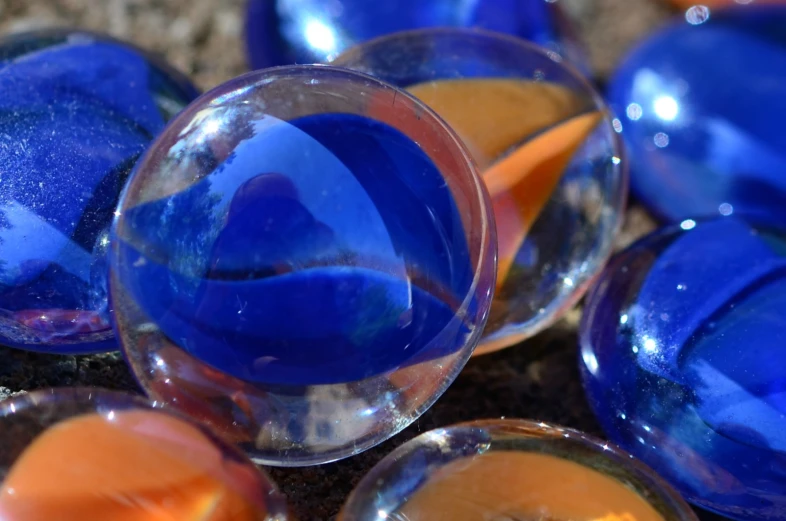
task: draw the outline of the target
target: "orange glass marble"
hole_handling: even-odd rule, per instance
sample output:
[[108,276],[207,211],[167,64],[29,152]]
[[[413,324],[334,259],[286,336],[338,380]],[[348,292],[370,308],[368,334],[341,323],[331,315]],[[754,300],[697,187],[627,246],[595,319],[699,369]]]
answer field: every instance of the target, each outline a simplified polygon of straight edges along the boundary
[[485,335],[475,354],[491,352],[518,343],[555,322],[578,301],[611,252],[612,240],[620,223],[627,187],[617,136],[611,116],[591,85],[557,56],[523,41],[483,31],[454,29],[429,29],[389,35],[350,49],[332,63],[372,75],[406,89],[439,114],[459,136],[482,173],[494,211],[498,243],[498,268],[495,297]]
[[3,436],[4,449],[0,453],[0,471],[4,476],[0,490],[0,520],[11,521],[260,521],[286,520],[286,504],[271,482],[243,455],[202,428],[131,396],[89,389],[63,389],[33,393],[5,401],[0,406],[0,432]]
[[430,521],[475,521],[483,519],[538,519],[584,521],[695,521],[694,514],[676,493],[650,470],[616,448],[574,430],[517,420],[490,420],[458,425],[425,433],[405,444],[379,463],[359,484],[350,496],[339,517],[340,521],[380,521],[385,520]]

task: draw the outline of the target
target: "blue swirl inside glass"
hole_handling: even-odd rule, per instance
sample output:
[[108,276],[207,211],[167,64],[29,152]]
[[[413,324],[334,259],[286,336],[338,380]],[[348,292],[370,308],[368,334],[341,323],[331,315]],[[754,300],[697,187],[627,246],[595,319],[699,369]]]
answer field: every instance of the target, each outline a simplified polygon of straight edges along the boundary
[[[456,317],[472,287],[473,271],[461,214],[441,172],[415,142],[394,128],[363,116],[329,113],[301,117],[287,122],[268,116],[243,124],[233,121],[231,131],[238,143],[228,155],[223,155],[220,130],[205,139],[185,136],[168,151],[176,166],[181,149],[206,174],[182,190],[125,209],[117,224],[116,281],[148,318],[172,342],[209,365],[243,380],[265,384],[297,386],[353,382],[457,351],[465,344],[468,327]],[[134,175],[156,177],[142,168]]]
[[0,45],[0,166],[0,344],[39,351],[80,352],[112,350],[115,346],[109,318],[106,280],[108,232],[124,182],[136,161],[168,120],[198,94],[186,80],[157,65],[131,47],[90,34],[58,31],[48,31],[13,37]]

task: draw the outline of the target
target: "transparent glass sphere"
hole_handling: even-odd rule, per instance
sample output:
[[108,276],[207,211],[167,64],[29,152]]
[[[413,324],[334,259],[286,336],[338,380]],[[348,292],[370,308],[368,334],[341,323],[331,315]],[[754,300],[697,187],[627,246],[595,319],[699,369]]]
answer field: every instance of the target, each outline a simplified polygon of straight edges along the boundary
[[85,353],[117,349],[110,320],[107,290],[107,258],[108,232],[121,190],[136,160],[174,114],[198,96],[198,90],[184,77],[159,60],[130,45],[99,34],[72,29],[48,29],[0,38],[0,199],[0,344],[22,349],[58,353]]
[[786,353],[786,233],[731,216],[701,221],[687,220],[654,232],[614,257],[587,299],[580,329],[581,365],[587,395],[607,435],[663,475],[692,503],[735,520],[786,520],[786,367],[782,361]]
[[242,446],[258,461],[273,465],[317,464],[355,454],[397,433],[429,407],[453,380],[475,348],[488,316],[495,272],[495,254],[491,211],[482,182],[460,141],[431,111],[408,94],[365,75],[325,66],[275,68],[242,76],[204,95],[175,118],[139,163],[124,192],[113,229],[110,286],[120,340],[131,367],[147,393],[209,423]]
[[3,448],[0,453],[0,517],[5,521],[138,521],[171,519],[179,521],[283,521],[288,518],[285,501],[268,478],[237,449],[228,445],[203,428],[161,409],[141,398],[97,389],[62,388],[20,395],[0,402],[0,434]]
[[339,515],[339,521],[458,521],[546,519],[585,521],[597,520],[618,521],[697,521],[693,512],[675,492],[653,472],[619,449],[575,430],[522,420],[487,420],[456,425],[427,432],[401,446],[385,458],[362,479],[348,499]]
[[621,151],[610,113],[593,87],[572,68],[561,63],[559,56],[526,42],[504,35],[465,29],[430,29],[393,34],[353,48],[337,58],[334,64],[361,71],[408,90],[440,115],[459,135],[473,155],[492,198],[499,248],[496,292],[489,323],[477,353],[484,353],[510,346],[549,326],[580,299],[591,280],[595,277],[612,250],[613,239],[621,221],[627,188],[626,176],[621,161]]

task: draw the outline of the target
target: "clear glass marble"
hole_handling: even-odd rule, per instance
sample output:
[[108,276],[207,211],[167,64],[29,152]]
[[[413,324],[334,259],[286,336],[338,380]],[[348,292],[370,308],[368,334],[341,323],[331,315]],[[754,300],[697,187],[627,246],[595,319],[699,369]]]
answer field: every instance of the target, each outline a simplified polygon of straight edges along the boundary
[[184,77],[159,60],[134,47],[105,36],[77,30],[51,29],[8,36],[0,41],[0,181],[0,345],[53,353],[84,353],[116,349],[108,305],[106,256],[109,227],[124,183],[135,161],[172,116],[198,95],[196,88]]
[[339,521],[460,521],[548,519],[582,521],[598,520],[619,521],[696,521],[694,513],[671,488],[649,469],[616,447],[575,430],[522,420],[486,420],[452,426],[425,433],[396,449],[365,476],[350,495],[339,516]]
[[408,90],[437,112],[460,136],[473,155],[491,195],[499,246],[499,263],[496,294],[485,336],[476,353],[485,353],[513,345],[554,323],[581,298],[586,288],[611,253],[613,239],[620,225],[627,189],[627,178],[612,117],[596,91],[576,70],[562,62],[559,56],[521,40],[499,34],[463,29],[430,29],[393,34],[353,48],[337,58],[334,64],[367,73]]
[[489,313],[495,270],[494,228],[486,191],[468,154],[452,131],[426,107],[405,92],[361,74],[323,65],[271,69],[242,76],[207,93],[175,118],[138,164],[122,197],[112,234],[110,287],[121,344],[135,375],[148,394],[208,423],[242,446],[257,462],[286,466],[322,463],[355,454],[394,435],[427,409],[456,377],[477,344]]
[[5,521],[142,521],[164,520],[191,521],[284,521],[288,518],[285,500],[269,479],[240,452],[204,429],[137,397],[96,389],[63,388],[20,395],[0,403],[0,517]]

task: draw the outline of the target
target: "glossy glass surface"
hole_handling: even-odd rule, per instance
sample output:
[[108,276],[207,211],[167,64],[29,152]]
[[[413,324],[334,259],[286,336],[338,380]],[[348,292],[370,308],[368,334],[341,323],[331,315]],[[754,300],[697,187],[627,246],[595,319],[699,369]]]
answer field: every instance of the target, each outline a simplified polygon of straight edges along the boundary
[[333,63],[364,72],[406,89],[437,112],[459,134],[479,166],[490,193],[496,221],[499,250],[497,291],[485,337],[477,352],[482,353],[513,345],[553,323],[580,298],[612,250],[612,241],[620,222],[627,187],[616,134],[606,108],[593,88],[572,69],[527,42],[501,35],[467,30],[433,29],[396,34],[353,48]]
[[627,521],[695,521],[694,514],[675,492],[649,469],[615,447],[574,430],[522,420],[488,420],[457,425],[425,433],[401,446],[379,463],[357,486],[348,499],[339,517],[340,521],[406,520],[411,521],[453,521],[551,519]]
[[0,434],[3,438],[0,458],[0,517],[5,521],[145,521],[166,520],[189,521],[283,521],[288,517],[285,501],[270,481],[245,456],[204,429],[153,406],[141,398],[95,389],[63,389],[27,393],[0,403]]
[[278,465],[314,464],[355,454],[393,435],[422,413],[450,384],[472,352],[488,317],[495,270],[493,227],[486,192],[465,150],[451,131],[423,105],[401,91],[363,75],[322,65],[273,69],[247,75],[212,90],[175,119],[139,163],[122,198],[113,233],[111,288],[122,346],[139,381],[150,394],[215,425],[244,446],[256,460]]
[[106,282],[108,231],[121,189],[133,164],[170,117],[198,95],[195,88],[183,77],[137,49],[99,35],[79,31],[50,30],[8,37],[0,42],[0,181],[0,344],[31,350],[70,353],[110,350],[116,347],[109,319]]
[[380,2],[361,0],[250,0],[248,4],[246,27],[247,48],[251,67],[257,68],[296,63],[327,63],[352,46],[374,38],[399,31],[432,27],[456,27],[479,28],[511,35],[531,41],[563,56],[587,72],[586,59],[574,35],[574,31],[557,0],[432,0],[425,2],[418,0],[399,0],[395,2]]
[[610,82],[609,93],[610,104],[620,118],[630,158],[632,190],[644,205],[665,221],[676,222],[689,218],[734,214],[772,225],[786,225],[786,128],[780,123],[786,116],[786,102],[781,85],[786,63],[785,43],[786,7],[753,5],[719,10],[693,9],[684,18],[662,29],[637,46],[625,59]]
[[615,258],[588,299],[580,335],[584,379],[589,398],[608,435],[671,481],[691,503],[740,520],[786,520],[786,417],[784,351],[786,344],[786,235],[752,227],[731,216],[703,222],[686,221],[646,237]]

